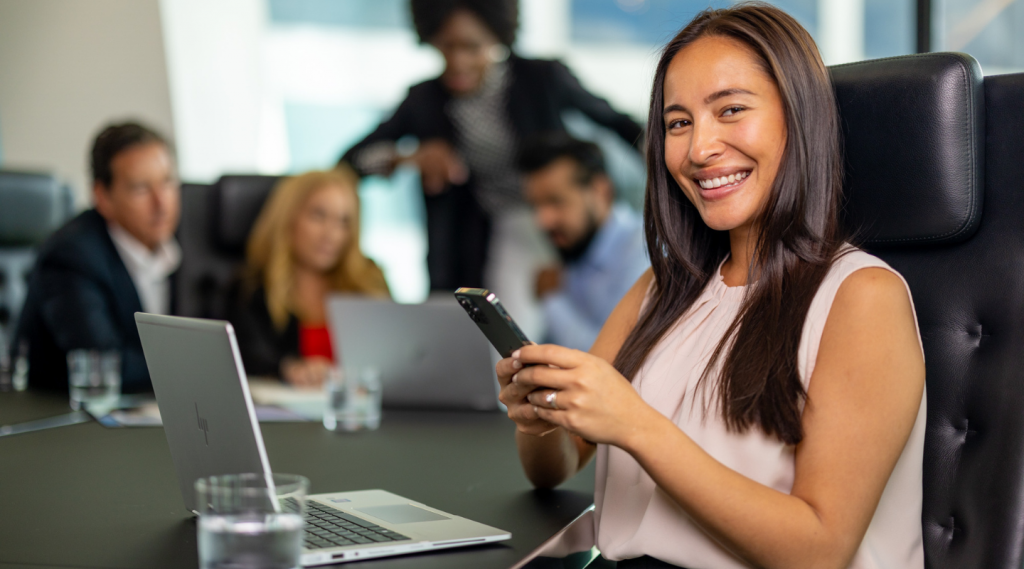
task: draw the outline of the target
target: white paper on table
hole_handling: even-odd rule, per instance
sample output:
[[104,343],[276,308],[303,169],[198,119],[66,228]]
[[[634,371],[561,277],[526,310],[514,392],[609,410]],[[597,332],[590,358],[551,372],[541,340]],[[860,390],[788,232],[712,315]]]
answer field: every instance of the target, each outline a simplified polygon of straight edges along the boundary
[[327,400],[326,396],[322,388],[306,389],[293,387],[273,378],[254,378],[249,379],[249,388],[254,404],[258,405],[275,406],[285,409],[312,421],[318,421],[322,419]]
[[[162,426],[162,422],[159,409],[155,402],[149,402],[136,407],[123,409],[115,409],[108,414],[98,419],[101,424],[108,427],[139,427]],[[256,405],[255,409],[258,421],[263,422],[305,422],[310,419],[301,414],[280,406],[264,405]]]

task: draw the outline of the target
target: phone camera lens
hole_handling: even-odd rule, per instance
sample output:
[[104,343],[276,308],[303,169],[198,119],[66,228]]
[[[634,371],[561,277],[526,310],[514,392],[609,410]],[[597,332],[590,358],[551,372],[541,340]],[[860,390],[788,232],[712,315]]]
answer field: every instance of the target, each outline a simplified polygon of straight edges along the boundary
[[485,324],[487,323],[487,320],[480,308],[474,305],[471,315],[474,321]]

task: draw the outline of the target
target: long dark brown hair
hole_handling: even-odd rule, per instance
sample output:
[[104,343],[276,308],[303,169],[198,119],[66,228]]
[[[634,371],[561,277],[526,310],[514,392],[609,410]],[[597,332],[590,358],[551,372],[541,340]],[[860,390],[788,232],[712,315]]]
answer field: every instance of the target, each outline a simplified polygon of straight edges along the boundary
[[743,432],[755,426],[789,445],[802,441],[801,408],[806,395],[798,370],[797,355],[804,322],[812,300],[841,248],[843,239],[838,221],[842,174],[838,115],[829,76],[811,36],[801,25],[783,11],[762,3],[747,3],[727,9],[705,11],[696,16],[664,49],[654,77],[647,130],[647,183],[644,208],[645,233],[654,276],[652,294],[640,317],[615,359],[615,368],[632,380],[655,345],[696,301],[730,251],[728,232],[709,229],[669,172],[665,163],[664,84],[668,66],[680,49],[703,37],[723,37],[737,40],[752,50],[764,71],[777,84],[785,111],[786,141],[779,168],[763,210],[759,213],[747,292],[739,312],[713,354],[700,381],[706,385],[709,375],[721,363],[716,393],[725,422],[732,431]]

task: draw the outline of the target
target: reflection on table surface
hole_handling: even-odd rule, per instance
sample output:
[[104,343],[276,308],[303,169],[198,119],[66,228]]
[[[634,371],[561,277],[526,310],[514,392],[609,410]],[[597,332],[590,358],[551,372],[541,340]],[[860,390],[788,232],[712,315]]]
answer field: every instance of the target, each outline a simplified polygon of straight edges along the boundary
[[[385,409],[380,430],[350,434],[328,432],[317,422],[269,423],[260,424],[273,470],[308,476],[313,493],[379,488],[512,533],[512,539],[496,544],[343,565],[376,569],[409,568],[514,567],[592,506],[594,473],[591,467],[555,491],[535,491],[522,473],[514,442],[514,425],[500,412],[447,412]],[[0,505],[0,566],[13,565],[83,567],[196,567],[195,521],[185,509],[164,434],[161,427],[111,429],[89,422],[0,438]],[[69,413],[67,397],[28,393],[0,393],[0,424],[15,424]]]
[[595,507],[591,506],[576,519],[520,562],[512,569],[600,569],[613,568],[615,564],[600,557],[600,553],[595,546]]

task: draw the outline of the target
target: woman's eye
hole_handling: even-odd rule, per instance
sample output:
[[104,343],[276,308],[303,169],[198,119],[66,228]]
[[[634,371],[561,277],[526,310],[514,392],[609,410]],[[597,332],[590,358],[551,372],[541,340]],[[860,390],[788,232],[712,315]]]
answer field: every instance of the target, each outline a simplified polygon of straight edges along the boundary
[[738,107],[731,107],[727,109],[723,112],[723,116],[731,116],[745,109],[742,108],[744,107],[740,107],[736,106]]
[[690,121],[683,119],[676,119],[668,122],[667,129],[682,128],[689,125]]

